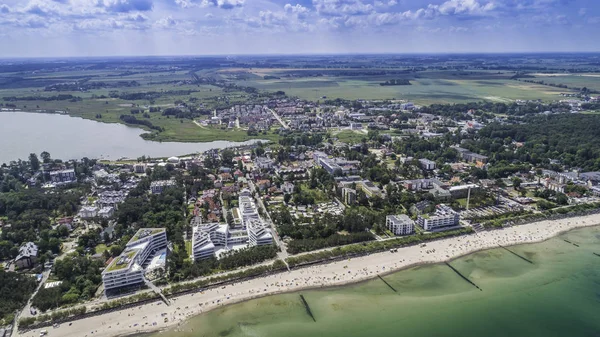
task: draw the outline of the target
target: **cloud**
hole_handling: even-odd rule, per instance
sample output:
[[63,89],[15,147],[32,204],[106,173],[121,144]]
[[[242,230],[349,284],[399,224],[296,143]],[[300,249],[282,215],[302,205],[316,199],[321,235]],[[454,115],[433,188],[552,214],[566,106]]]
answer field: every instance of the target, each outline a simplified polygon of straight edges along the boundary
[[130,14],[123,17],[124,20],[129,21],[135,22],[139,22],[139,23],[148,21],[148,17],[141,13],[136,13],[134,14]]
[[11,11],[10,7],[5,4],[1,4],[3,5],[0,5],[0,13],[10,13]]
[[155,23],[155,27],[161,28],[164,29],[173,27],[177,25],[178,23],[177,21],[170,16],[157,20]]
[[245,3],[245,0],[174,0],[175,4],[182,8],[204,7],[215,7],[223,9],[231,9],[241,7],[243,7]]
[[476,0],[450,0],[445,2],[437,8],[440,14],[445,15],[473,14],[478,15],[486,13],[491,11],[497,8],[493,2],[489,2],[483,5]]
[[58,14],[58,10],[55,4],[39,0],[30,1],[22,11],[24,13],[37,15],[42,17],[51,16],[55,16]]
[[96,6],[103,8],[108,12],[125,13],[135,11],[151,11],[153,8],[153,4],[152,0],[96,0]]
[[386,8],[394,6],[398,4],[398,1],[396,0],[377,0],[374,2],[374,6],[377,8]]
[[358,15],[364,15],[368,14],[373,13],[375,9],[373,5],[364,3],[360,0],[313,0],[313,5],[317,11],[318,14],[328,16]]

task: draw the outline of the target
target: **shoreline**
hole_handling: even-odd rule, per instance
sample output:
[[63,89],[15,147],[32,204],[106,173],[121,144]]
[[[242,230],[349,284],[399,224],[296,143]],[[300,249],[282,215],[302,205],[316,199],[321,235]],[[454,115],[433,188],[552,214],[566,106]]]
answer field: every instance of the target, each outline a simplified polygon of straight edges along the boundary
[[[217,308],[262,297],[305,290],[338,287],[359,283],[417,266],[447,262],[484,250],[499,248],[499,245],[510,246],[543,242],[575,229],[600,225],[600,213],[583,216],[565,218],[558,220],[545,220],[522,225],[476,233],[472,235],[449,238],[401,248],[396,253],[384,252],[317,265],[304,267],[207,290],[171,298],[171,305],[167,306],[160,302],[144,304],[137,307],[119,310],[100,315],[73,321],[71,325],[63,324],[56,328],[47,327],[49,334],[68,337],[94,336],[107,337],[136,335],[161,331],[180,326],[190,318]],[[16,334],[18,336],[39,336],[38,329]],[[95,327],[87,333],[81,330],[87,327]],[[164,322],[165,316],[169,322]]]
[[188,144],[201,143],[208,143],[222,141],[237,143],[245,143],[251,141],[260,141],[264,143],[273,142],[272,140],[260,138],[260,136],[245,136],[243,140],[232,140],[225,137],[221,138],[217,137],[214,138],[195,140],[171,138],[161,139],[157,139],[147,138],[150,136],[143,136],[146,135],[158,134],[162,133],[141,124],[134,124],[126,123],[120,120],[104,120],[90,117],[80,112],[67,112],[63,113],[55,111],[36,111],[14,110],[6,110],[1,112],[22,113],[55,115],[66,116],[73,118],[79,118],[84,120],[106,124],[114,124],[140,130],[139,137],[145,141],[160,143],[184,143]]

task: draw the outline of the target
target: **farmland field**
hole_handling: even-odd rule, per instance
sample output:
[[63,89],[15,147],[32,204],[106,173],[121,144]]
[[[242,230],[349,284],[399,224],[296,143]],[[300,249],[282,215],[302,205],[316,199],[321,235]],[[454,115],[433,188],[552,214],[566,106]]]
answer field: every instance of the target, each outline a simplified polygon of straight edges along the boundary
[[[510,80],[514,73],[473,72],[464,72],[460,73],[436,71],[437,72],[424,72],[417,75],[412,74],[385,76],[331,76],[309,77],[289,77],[275,76],[279,79],[265,79],[258,76],[246,76],[246,80],[238,80],[236,84],[256,87],[261,90],[275,91],[279,90],[283,91],[288,95],[314,101],[339,98],[352,100],[359,99],[402,99],[425,105],[436,103],[461,103],[484,100],[498,102],[510,103],[517,99],[550,101],[560,99],[560,93],[572,91],[538,84],[521,82]],[[383,86],[379,84],[391,79],[409,79],[412,85]],[[265,69],[257,69],[255,75],[265,74]]]

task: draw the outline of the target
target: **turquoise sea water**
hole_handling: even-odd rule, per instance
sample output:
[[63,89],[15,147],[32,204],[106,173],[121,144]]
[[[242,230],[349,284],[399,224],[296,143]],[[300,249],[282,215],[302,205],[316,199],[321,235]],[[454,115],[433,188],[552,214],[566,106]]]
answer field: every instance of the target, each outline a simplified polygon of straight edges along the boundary
[[[421,266],[388,275],[383,277],[397,292],[393,291],[379,279],[342,287],[271,296],[224,307],[193,318],[178,328],[150,335],[174,337],[229,336],[301,337],[310,336],[344,337],[389,336],[452,336],[461,337],[476,336],[497,337],[516,336],[541,337],[556,336],[585,337],[600,336],[600,257],[592,253],[600,253],[600,227],[575,230],[542,243],[508,247],[514,252],[532,261],[533,265],[501,248],[471,254],[449,263],[483,290],[478,290],[459,276],[445,264]],[[300,293],[304,296],[317,322],[309,316],[300,298]],[[563,240],[577,243],[578,247]]]

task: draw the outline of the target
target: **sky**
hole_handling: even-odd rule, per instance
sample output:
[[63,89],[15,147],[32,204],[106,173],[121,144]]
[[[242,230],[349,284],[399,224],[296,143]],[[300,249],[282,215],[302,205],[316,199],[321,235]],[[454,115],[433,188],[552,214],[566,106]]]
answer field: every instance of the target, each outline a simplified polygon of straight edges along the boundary
[[573,52],[600,51],[600,0],[0,0],[0,57],[69,57],[92,56],[179,55],[305,54],[368,53],[420,53]]

